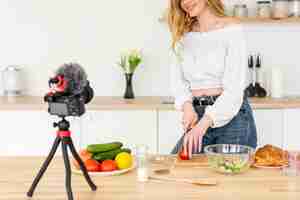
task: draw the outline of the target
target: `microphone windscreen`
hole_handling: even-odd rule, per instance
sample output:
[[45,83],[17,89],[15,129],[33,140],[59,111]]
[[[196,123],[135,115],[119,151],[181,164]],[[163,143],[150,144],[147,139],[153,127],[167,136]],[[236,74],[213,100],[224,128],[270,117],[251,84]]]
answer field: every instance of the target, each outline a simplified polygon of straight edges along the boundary
[[68,91],[73,94],[78,94],[82,92],[87,84],[88,84],[87,77],[87,75],[84,70],[79,64],[75,63],[71,63],[69,64],[65,64],[59,67],[56,72],[56,75],[63,75],[64,79],[68,82]]

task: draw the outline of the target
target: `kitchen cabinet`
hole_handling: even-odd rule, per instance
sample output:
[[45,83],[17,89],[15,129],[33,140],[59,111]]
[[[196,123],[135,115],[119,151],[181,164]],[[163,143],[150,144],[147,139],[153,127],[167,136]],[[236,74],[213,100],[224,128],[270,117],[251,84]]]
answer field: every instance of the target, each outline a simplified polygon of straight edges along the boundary
[[[36,156],[47,155],[51,147],[56,136],[57,128],[53,128],[53,122],[59,121],[58,117],[49,115],[46,111],[0,111],[0,118],[1,130],[0,134],[1,138],[0,143],[0,155],[3,156],[25,155],[32,156]],[[73,135],[74,143],[78,148],[79,125],[78,120],[70,117],[71,129]],[[60,147],[57,152],[58,155],[61,154]]]
[[299,150],[300,148],[300,136],[299,125],[300,113],[300,109],[285,109],[284,112],[284,136],[283,140],[284,142],[284,146],[286,149],[295,150]]
[[88,111],[83,117],[83,123],[81,139],[81,146],[85,146],[92,143],[99,143],[117,141],[121,141],[127,147],[134,149],[135,146],[139,144],[144,144],[148,145],[150,153],[157,153],[157,115],[156,110],[104,110],[102,111]]
[[159,135],[158,140],[158,152],[161,154],[169,154],[183,133],[183,130],[181,124],[182,113],[177,111],[159,111],[158,114],[158,131]]
[[276,145],[279,147],[283,147],[283,136],[284,132],[283,125],[283,110],[279,109],[256,109],[258,110],[254,110],[254,116],[256,124],[257,129],[258,145],[259,146],[261,146],[267,144],[271,144]]

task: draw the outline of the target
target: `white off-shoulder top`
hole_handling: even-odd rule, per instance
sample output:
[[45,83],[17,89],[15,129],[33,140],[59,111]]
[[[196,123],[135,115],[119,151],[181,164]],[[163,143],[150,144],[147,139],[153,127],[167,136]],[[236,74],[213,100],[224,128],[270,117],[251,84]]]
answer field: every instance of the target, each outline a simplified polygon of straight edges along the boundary
[[206,107],[205,114],[212,118],[213,122],[213,127],[220,127],[225,125],[232,120],[234,116],[238,113],[243,101],[244,90],[246,86],[246,77],[247,63],[246,42],[242,24],[232,24],[219,29],[207,32],[190,32],[185,34],[181,41],[177,44],[176,49],[171,51],[172,62],[171,65],[171,84],[172,92],[175,98],[175,109],[181,110],[184,103],[192,100],[192,90],[197,89],[223,88],[223,93],[219,96],[214,104]]

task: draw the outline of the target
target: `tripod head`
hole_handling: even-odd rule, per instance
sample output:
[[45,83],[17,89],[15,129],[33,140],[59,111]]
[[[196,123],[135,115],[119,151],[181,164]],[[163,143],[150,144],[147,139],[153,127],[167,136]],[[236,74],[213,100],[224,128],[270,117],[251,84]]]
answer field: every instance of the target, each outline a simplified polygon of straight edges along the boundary
[[54,128],[58,127],[59,129],[59,131],[69,131],[70,125],[69,121],[66,120],[65,117],[61,117],[62,119],[58,122],[54,122],[53,125]]

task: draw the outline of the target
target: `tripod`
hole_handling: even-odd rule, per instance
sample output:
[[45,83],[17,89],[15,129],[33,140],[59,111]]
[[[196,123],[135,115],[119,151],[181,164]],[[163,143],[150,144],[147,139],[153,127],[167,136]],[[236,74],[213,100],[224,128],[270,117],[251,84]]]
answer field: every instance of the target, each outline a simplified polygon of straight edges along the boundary
[[69,131],[70,123],[64,118],[66,117],[62,117],[62,120],[57,123],[52,124],[54,127],[58,127],[59,129],[57,132],[57,136],[54,142],[50,152],[47,157],[39,171],[32,184],[27,194],[28,197],[32,197],[35,189],[36,187],[54,156],[61,141],[62,143],[62,149],[63,157],[65,168],[66,176],[65,185],[68,197],[68,200],[73,200],[73,195],[71,185],[71,173],[70,164],[67,147],[69,147],[70,150],[73,156],[79,164],[80,168],[83,173],[84,176],[92,191],[96,191],[97,187],[92,181],[87,172],[87,170],[83,162],[76,151],[73,143],[71,137],[71,132]]

